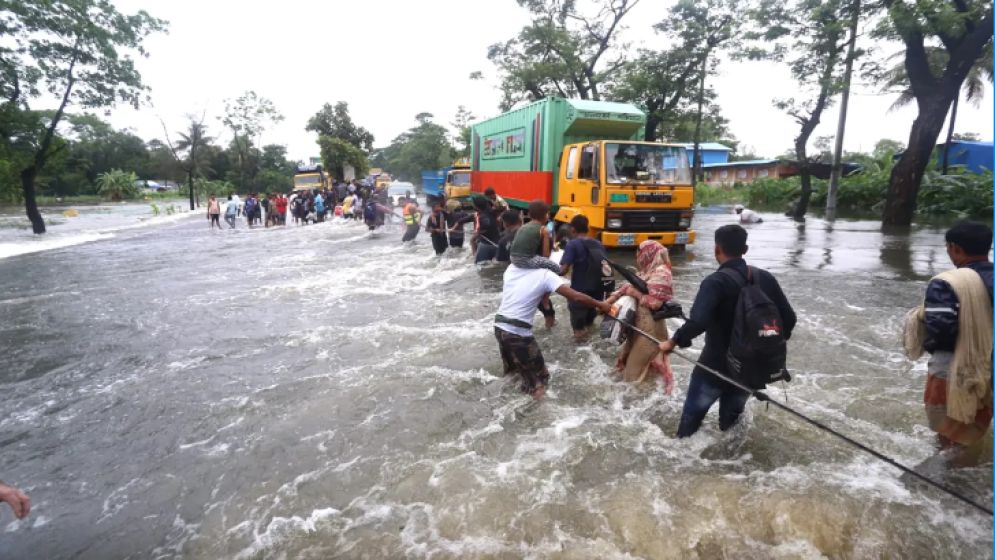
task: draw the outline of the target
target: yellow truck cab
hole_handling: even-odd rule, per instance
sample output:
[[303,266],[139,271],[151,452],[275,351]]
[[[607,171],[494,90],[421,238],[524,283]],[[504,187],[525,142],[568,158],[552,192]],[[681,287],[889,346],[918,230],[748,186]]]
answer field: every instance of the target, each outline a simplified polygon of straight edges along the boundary
[[471,194],[471,170],[469,160],[465,159],[460,159],[455,162],[451,168],[447,172],[443,189],[446,199],[467,200]]
[[298,165],[293,180],[294,184],[293,189],[294,191],[327,189],[329,185],[329,177],[323,173],[321,165]]
[[637,246],[645,240],[656,240],[665,245],[682,246],[695,241],[695,234],[690,228],[693,215],[694,196],[685,148],[681,145],[626,140],[622,141],[598,141],[564,145],[558,174],[556,222],[569,222],[575,215],[584,214],[589,220],[592,235],[599,235],[603,245],[614,247]]

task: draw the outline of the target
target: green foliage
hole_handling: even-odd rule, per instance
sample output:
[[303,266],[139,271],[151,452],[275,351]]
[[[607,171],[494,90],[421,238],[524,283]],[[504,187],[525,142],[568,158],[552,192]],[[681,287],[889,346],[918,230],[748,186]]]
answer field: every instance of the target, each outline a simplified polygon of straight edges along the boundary
[[281,122],[284,118],[276,108],[272,101],[250,90],[235,99],[225,100],[225,114],[219,119],[233,134],[231,146],[235,155],[235,177],[238,187],[245,190],[251,190],[258,168],[253,165],[253,143],[269,125]]
[[98,192],[101,196],[114,201],[120,201],[126,199],[136,198],[139,194],[139,190],[136,186],[137,176],[132,172],[127,172],[115,169],[98,175],[96,181]]
[[[965,218],[989,218],[993,212],[992,197],[993,176],[991,170],[978,175],[953,167],[951,174],[943,175],[935,169],[935,162],[927,169],[918,197],[918,213],[922,216],[955,216]],[[700,185],[696,190],[697,201],[703,205],[742,203],[755,208],[776,211],[784,211],[794,206],[800,194],[800,181],[798,176],[782,179],[759,179],[749,183],[726,186]],[[874,157],[862,157],[863,171],[842,179],[838,193],[838,209],[842,212],[854,214],[880,213],[883,207],[894,162],[893,154],[888,150]],[[824,208],[828,192],[828,181],[813,179],[812,205]]]
[[487,58],[497,66],[501,75],[502,102],[500,107],[505,110],[523,101],[532,101],[553,95],[600,100],[602,84],[612,81],[621,69],[622,56],[618,44],[618,35],[621,29],[620,23],[639,0],[596,0],[590,3],[590,13],[582,13],[577,2],[557,0],[517,0],[519,4],[529,10],[532,21],[510,40],[489,46]]
[[229,182],[221,180],[208,180],[200,178],[194,181],[195,192],[202,197],[216,196],[220,197],[235,192],[235,188],[233,184]]
[[150,206],[153,216],[156,217],[160,215],[160,209],[158,205],[154,203],[151,203]]
[[368,153],[372,151],[374,136],[365,128],[354,124],[348,112],[348,103],[339,100],[334,107],[327,103],[313,116],[308,121],[305,130],[316,132],[320,136],[326,136],[341,139]]
[[441,168],[451,163],[456,151],[449,142],[447,129],[431,121],[432,117],[431,113],[419,113],[416,117],[417,125],[395,138],[391,145],[380,152],[375,160],[394,176],[419,184],[421,180],[421,171]]
[[319,136],[318,143],[324,168],[330,172],[337,180],[345,180],[345,166],[352,166],[357,177],[364,176],[370,167],[365,153],[359,148],[344,139],[326,136]]

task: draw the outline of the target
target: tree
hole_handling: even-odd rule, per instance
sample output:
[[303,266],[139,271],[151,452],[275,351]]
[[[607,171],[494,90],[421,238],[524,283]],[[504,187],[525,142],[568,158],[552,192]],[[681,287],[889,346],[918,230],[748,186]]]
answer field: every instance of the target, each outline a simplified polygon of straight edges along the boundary
[[[213,139],[206,134],[206,128],[204,124],[204,114],[202,114],[200,120],[196,121],[192,115],[188,115],[188,125],[187,130],[179,134],[180,139],[174,146],[170,140],[163,122],[163,127],[171,152],[183,171],[186,173],[189,191],[189,202],[191,211],[196,208],[195,193],[195,179],[202,177],[207,166],[204,149]],[[181,159],[180,153],[186,153]]]
[[[74,103],[85,108],[105,107],[120,101],[139,107],[146,90],[129,51],[147,55],[141,44],[148,35],[165,29],[166,23],[141,10],[133,15],[122,14],[107,0],[66,0],[56,3],[45,0],[0,0],[0,35],[8,39],[0,52],[0,71],[6,84],[3,88],[5,114],[24,113],[33,115],[28,102],[39,95],[41,89],[59,98],[58,108],[47,118],[41,132],[34,127],[20,127],[21,132],[38,131],[37,135],[23,134],[18,138],[5,136],[4,143],[15,147],[27,157],[19,165],[19,174],[24,196],[26,213],[36,234],[44,233],[46,228],[35,199],[35,182],[51,156],[57,130],[68,106]],[[8,128],[4,135],[17,134]],[[29,116],[28,121],[39,121]]]
[[477,118],[464,106],[459,104],[454,120],[450,125],[458,132],[454,139],[459,146],[456,150],[457,157],[469,157],[470,153],[472,129],[470,124]]
[[794,141],[794,152],[798,162],[801,188],[799,199],[790,214],[795,220],[803,220],[812,194],[811,165],[813,161],[808,155],[807,149],[810,138],[820,122],[822,114],[842,85],[840,67],[846,45],[846,24],[852,4],[843,0],[798,0],[787,4],[778,0],[768,0],[760,6],[767,25],[761,36],[767,46],[766,52],[754,51],[753,55],[762,54],[772,59],[786,62],[794,78],[799,82],[800,91],[808,93],[808,98],[800,100],[793,98],[775,100],[775,106],[784,111],[798,123],[800,130]]
[[[965,99],[975,105],[979,105],[984,95],[985,81],[993,83],[993,45],[989,43],[981,56],[974,64],[964,80],[962,88]],[[899,89],[899,96],[891,107],[891,111],[911,104],[916,98],[910,86],[904,62],[900,62],[887,70],[884,76],[886,90]],[[948,61],[949,55],[944,48],[927,46],[926,50],[931,73],[935,75],[941,74]],[[947,136],[943,156],[943,175],[947,174],[948,168],[947,163],[950,143],[953,139],[960,97],[958,93],[954,98],[951,108]]]
[[321,135],[318,139],[323,166],[339,181],[343,181],[345,177],[345,166],[352,166],[357,176],[362,176],[368,171],[369,165],[366,155],[361,149],[341,138]]
[[353,123],[348,111],[348,103],[339,100],[334,107],[327,103],[313,116],[308,121],[305,130],[315,132],[322,136],[332,137],[341,139],[364,151],[368,154],[372,151],[374,136],[366,129]]
[[447,129],[432,122],[433,115],[429,113],[419,113],[415,118],[417,125],[397,137],[383,152],[381,161],[385,161],[384,167],[394,175],[415,182],[420,182],[421,171],[444,167],[451,162],[454,150],[448,139]]
[[284,118],[277,110],[271,100],[261,96],[250,90],[234,100],[230,99],[225,101],[225,114],[220,118],[222,122],[233,133],[232,146],[236,155],[238,183],[238,188],[246,189],[246,175],[253,143],[262,133],[268,125],[281,122]]
[[[910,88],[915,98],[918,112],[910,131],[908,146],[892,169],[882,218],[884,226],[910,226],[914,216],[919,188],[948,111],[960,92],[962,85],[977,61],[991,46],[993,31],[993,9],[990,0],[919,0],[913,3],[900,0],[881,0],[886,13],[877,36],[902,40],[905,46],[905,68]],[[939,70],[932,67],[929,47],[935,42],[946,53],[945,62]]]
[[129,198],[135,198],[138,194],[138,190],[136,186],[137,176],[132,172],[127,172],[117,169],[99,174],[96,180],[99,194],[104,197],[114,201],[119,201]]
[[286,158],[286,146],[272,144],[263,146],[260,154],[259,163],[260,170],[256,180],[260,192],[285,192],[292,184],[296,168],[295,164]]
[[582,14],[574,0],[517,0],[518,4],[528,9],[533,19],[532,23],[523,28],[515,38],[488,47],[488,57],[498,68],[502,76],[502,110],[506,110],[523,101],[533,101],[552,95],[600,100],[602,84],[611,81],[624,64],[624,57],[621,53],[611,54],[619,49],[617,42],[623,19],[640,0],[597,0],[593,2],[595,10],[590,14]]

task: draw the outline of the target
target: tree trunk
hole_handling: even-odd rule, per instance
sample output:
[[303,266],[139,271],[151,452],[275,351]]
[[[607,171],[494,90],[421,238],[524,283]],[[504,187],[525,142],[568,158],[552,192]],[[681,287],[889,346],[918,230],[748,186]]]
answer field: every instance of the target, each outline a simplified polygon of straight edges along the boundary
[[914,217],[918,192],[922,178],[927,167],[953,98],[959,90],[959,83],[953,94],[937,95],[919,100],[919,114],[913,123],[909,138],[908,147],[892,170],[882,219],[884,226],[910,226]]
[[703,104],[708,54],[702,58],[701,69],[701,73],[697,103],[697,112],[694,136],[692,178],[691,176],[692,187],[696,187],[699,176],[702,175],[702,161],[700,145],[701,137],[700,139],[703,114]]
[[193,172],[189,170],[188,175],[189,197],[190,209],[192,212],[195,208],[194,191],[194,187]]
[[953,135],[955,126],[960,95],[958,94],[954,99],[952,104],[948,129],[946,140],[943,151],[942,175],[947,175],[948,173],[950,145],[953,139]]
[[796,154],[798,158],[800,183],[801,185],[800,197],[790,215],[795,221],[804,221],[808,206],[811,198],[812,190],[810,166],[807,156],[807,143],[811,132],[804,132],[796,139],[795,148]]
[[26,214],[32,225],[32,229],[34,234],[42,234],[46,232],[46,226],[38,208],[35,195],[34,182],[37,175],[37,168],[33,165],[24,169],[21,173],[22,190],[24,195]]
[[645,130],[645,141],[652,142],[656,141],[656,132],[660,122],[660,119],[656,116],[654,112],[647,111]]

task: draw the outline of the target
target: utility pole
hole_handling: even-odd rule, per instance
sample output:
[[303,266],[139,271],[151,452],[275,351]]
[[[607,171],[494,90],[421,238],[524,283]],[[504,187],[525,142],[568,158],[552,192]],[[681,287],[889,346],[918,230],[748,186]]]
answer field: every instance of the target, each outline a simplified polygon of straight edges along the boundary
[[850,27],[850,35],[845,66],[845,72],[838,125],[829,187],[826,206],[826,218],[834,221],[836,212],[839,184],[842,172],[842,153],[850,90],[855,50],[856,39],[861,8],[860,0],[853,0]]

